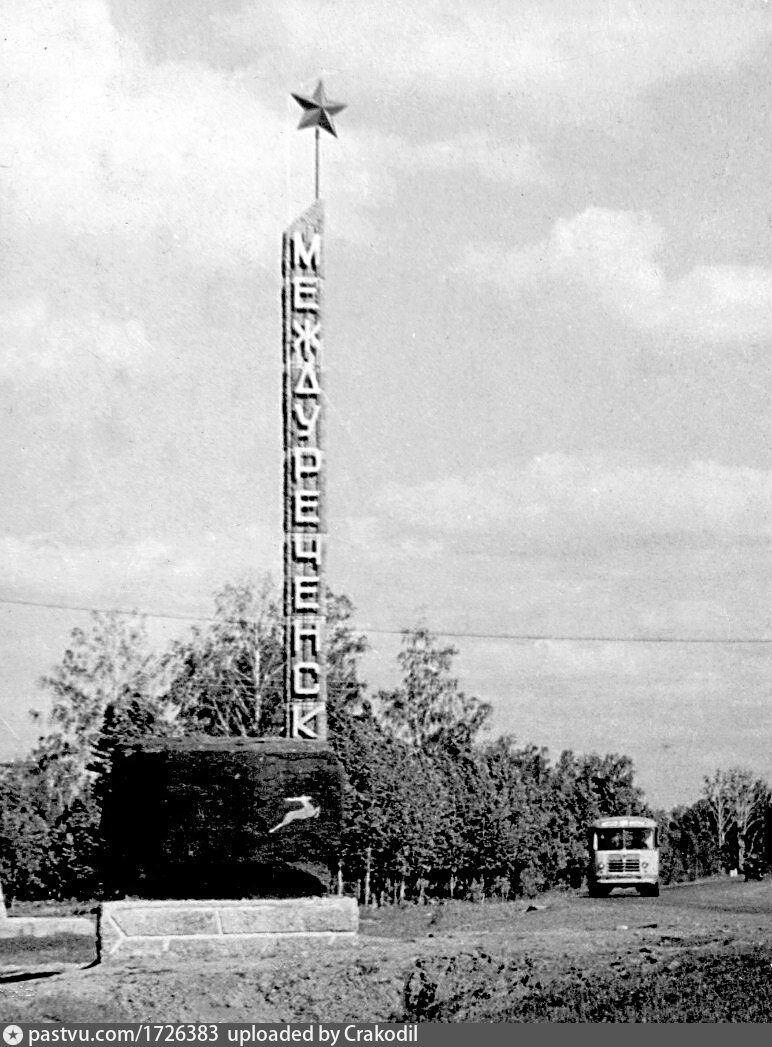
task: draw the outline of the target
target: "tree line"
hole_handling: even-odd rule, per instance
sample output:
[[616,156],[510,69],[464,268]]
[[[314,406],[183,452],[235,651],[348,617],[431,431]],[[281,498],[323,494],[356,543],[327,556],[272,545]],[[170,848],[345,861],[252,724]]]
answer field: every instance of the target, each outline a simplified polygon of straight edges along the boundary
[[[633,763],[626,755],[564,752],[552,762],[544,748],[490,735],[491,705],[463,691],[452,671],[456,648],[443,644],[423,625],[404,631],[399,656],[400,686],[370,696],[359,671],[367,640],[353,626],[353,605],[346,596],[328,594],[328,719],[331,742],[344,768],[346,785],[339,884],[366,904],[448,898],[509,897],[582,884],[587,824],[599,815],[654,814],[660,822],[664,883],[767,863],[770,793],[767,784],[744,770],[720,771],[705,781],[703,795],[694,805],[652,813],[635,778]],[[51,697],[50,713],[28,758],[6,766],[0,773],[0,875],[7,898],[95,898],[102,893],[100,816],[115,748],[127,741],[200,735],[256,737],[282,733],[284,658],[281,608],[270,582],[226,586],[217,594],[212,622],[194,628],[160,652],[153,649],[142,617],[94,613],[87,628],[74,628],[62,659],[40,683]]]

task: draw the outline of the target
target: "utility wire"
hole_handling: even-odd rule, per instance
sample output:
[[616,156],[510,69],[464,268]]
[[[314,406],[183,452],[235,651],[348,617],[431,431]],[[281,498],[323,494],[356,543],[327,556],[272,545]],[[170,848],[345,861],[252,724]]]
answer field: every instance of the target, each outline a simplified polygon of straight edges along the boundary
[[[430,629],[438,636],[461,639],[501,640],[520,642],[536,642],[540,641],[559,642],[711,645],[761,645],[772,644],[772,637],[725,637],[644,636],[628,635],[585,635],[561,633],[524,633],[468,631]],[[144,617],[163,620],[211,623],[218,622],[257,621],[254,617],[246,615],[237,619],[224,619],[211,616],[135,610],[120,608],[36,601],[0,597],[0,605],[6,605],[89,613],[97,613]],[[385,628],[349,623],[352,630],[374,635],[402,636],[406,629]]]

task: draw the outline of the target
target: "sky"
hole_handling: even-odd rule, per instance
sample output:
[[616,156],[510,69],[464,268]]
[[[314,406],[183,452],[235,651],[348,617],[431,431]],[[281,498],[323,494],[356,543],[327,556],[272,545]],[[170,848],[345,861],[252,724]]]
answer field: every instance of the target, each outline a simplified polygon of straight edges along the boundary
[[37,680],[61,658],[71,627],[87,623],[87,607],[143,610],[158,644],[212,611],[212,594],[225,583],[281,572],[281,368],[280,249],[282,232],[313,200],[313,132],[296,130],[300,112],[289,93],[310,93],[322,76],[329,97],[348,104],[322,145],[321,189],[327,215],[325,340],[330,586],[351,596],[371,644],[362,669],[372,691],[398,684],[398,631],[422,622],[453,637],[461,686],[494,704],[493,729],[550,749],[628,753],[651,803],[662,806],[695,801],[704,775],[736,765],[772,778],[770,658],[772,633],[770,353],[772,346],[772,214],[769,189],[769,119],[772,96],[772,6],[761,0],[596,3],[592,0],[387,0],[5,0],[0,83],[0,435],[4,465],[0,498],[0,759],[24,754],[38,733],[27,710],[48,708]]

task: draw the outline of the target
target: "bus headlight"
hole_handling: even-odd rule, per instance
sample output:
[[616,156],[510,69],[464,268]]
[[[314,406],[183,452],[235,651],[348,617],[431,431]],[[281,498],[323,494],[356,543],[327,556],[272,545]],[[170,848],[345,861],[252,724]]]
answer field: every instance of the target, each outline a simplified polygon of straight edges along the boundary
[[649,866],[649,862],[647,860],[643,860],[641,863],[641,868],[644,872],[648,870]]

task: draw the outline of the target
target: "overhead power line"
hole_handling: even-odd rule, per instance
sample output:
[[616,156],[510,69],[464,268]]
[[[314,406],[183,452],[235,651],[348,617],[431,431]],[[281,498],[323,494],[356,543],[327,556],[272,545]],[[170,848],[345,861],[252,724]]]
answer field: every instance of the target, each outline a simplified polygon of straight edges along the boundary
[[[703,637],[652,635],[616,635],[594,634],[494,632],[449,630],[430,627],[430,631],[439,636],[455,639],[499,640],[517,642],[563,642],[649,644],[718,645],[761,645],[772,644],[772,637],[757,636]],[[211,623],[233,621],[257,621],[250,616],[244,616],[237,619],[225,619],[207,615],[179,614],[168,612],[95,606],[70,603],[48,602],[0,597],[0,605],[16,606],[87,613],[114,614],[124,616],[136,616],[162,620]],[[387,628],[357,624],[352,621],[351,629],[366,634],[400,636],[407,630],[401,628]]]

